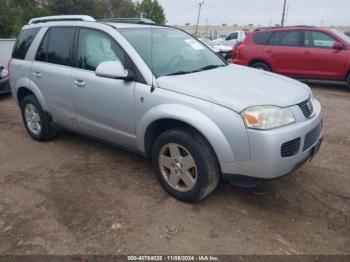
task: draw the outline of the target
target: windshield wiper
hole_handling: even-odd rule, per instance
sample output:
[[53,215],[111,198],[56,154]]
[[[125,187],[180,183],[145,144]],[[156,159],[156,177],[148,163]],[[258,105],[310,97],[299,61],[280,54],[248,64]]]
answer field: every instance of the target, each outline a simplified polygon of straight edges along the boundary
[[209,70],[217,68],[227,66],[225,65],[210,65],[203,67],[199,69],[191,71],[180,71],[176,72],[166,75],[167,76],[181,75],[193,73]]

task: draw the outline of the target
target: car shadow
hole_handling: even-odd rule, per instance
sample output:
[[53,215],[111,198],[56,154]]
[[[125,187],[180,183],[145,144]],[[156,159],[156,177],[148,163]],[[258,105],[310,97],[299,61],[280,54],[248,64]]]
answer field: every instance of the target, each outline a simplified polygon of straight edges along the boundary
[[341,82],[325,81],[324,81],[305,80],[301,82],[303,82],[307,84],[313,89],[327,90],[338,91],[346,93],[348,93],[347,85],[346,84]]
[[12,95],[11,93],[7,94],[4,94],[0,95],[0,102],[4,100],[10,99]]

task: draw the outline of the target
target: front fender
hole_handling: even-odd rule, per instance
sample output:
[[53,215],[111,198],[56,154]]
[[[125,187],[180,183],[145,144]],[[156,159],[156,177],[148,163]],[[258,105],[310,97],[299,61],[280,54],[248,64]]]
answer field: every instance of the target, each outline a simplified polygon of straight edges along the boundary
[[227,140],[222,132],[216,124],[208,117],[199,111],[185,105],[175,104],[163,104],[155,107],[146,112],[140,120],[136,129],[137,139],[137,147],[140,152],[145,152],[145,135],[148,127],[155,121],[163,119],[172,119],[181,121],[191,126],[201,133],[209,142],[215,152],[220,163],[227,162],[236,162],[231,148]]

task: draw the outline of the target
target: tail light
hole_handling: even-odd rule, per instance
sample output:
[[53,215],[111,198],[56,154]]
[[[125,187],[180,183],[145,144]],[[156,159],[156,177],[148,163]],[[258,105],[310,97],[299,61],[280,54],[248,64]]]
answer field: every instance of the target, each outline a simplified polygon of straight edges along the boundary
[[242,51],[246,46],[247,45],[241,44],[235,49],[235,57],[238,58],[239,58],[240,54]]

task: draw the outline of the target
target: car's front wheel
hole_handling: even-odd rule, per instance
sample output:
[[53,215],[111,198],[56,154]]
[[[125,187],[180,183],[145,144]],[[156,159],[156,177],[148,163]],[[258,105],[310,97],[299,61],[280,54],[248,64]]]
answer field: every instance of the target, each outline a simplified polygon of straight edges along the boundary
[[23,122],[27,131],[32,138],[38,141],[46,141],[51,139],[57,134],[50,125],[49,116],[46,114],[37,100],[34,95],[30,95],[23,98],[21,105],[21,109]]
[[214,152],[206,140],[197,132],[190,128],[179,128],[170,130],[163,133],[158,137],[153,147],[152,158],[153,166],[158,180],[165,190],[172,196],[180,200],[187,202],[194,202],[204,198],[216,188],[220,179],[220,170]]

